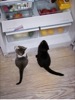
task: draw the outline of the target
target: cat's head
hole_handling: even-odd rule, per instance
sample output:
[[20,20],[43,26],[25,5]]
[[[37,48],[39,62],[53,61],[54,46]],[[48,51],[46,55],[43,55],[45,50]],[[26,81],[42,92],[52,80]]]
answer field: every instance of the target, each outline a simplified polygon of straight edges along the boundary
[[25,52],[27,48],[23,46],[15,46],[14,48],[17,55],[21,56],[24,55]]
[[42,51],[48,51],[49,49],[48,43],[44,40],[40,43],[39,48],[39,50]]

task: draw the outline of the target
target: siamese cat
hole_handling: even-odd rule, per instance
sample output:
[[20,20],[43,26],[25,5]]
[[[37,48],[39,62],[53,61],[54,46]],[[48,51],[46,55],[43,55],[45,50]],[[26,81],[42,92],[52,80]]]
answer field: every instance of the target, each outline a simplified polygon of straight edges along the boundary
[[28,58],[26,53],[26,49],[28,48],[21,46],[16,46],[15,48],[16,56],[15,63],[16,65],[19,69],[20,78],[18,83],[15,84],[18,85],[22,82],[23,76],[23,72],[25,67],[27,66],[28,62]]
[[49,47],[46,41],[44,40],[39,44],[38,48],[38,52],[36,56],[37,60],[38,63],[40,67],[42,67],[47,71],[52,74],[60,76],[64,76],[64,74],[60,73],[55,71],[48,67],[51,65],[51,59],[49,54],[48,53]]

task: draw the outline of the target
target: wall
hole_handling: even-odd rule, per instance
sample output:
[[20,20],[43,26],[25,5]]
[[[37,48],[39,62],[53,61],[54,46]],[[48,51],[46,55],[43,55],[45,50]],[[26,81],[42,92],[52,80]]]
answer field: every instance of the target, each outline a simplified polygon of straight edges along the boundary
[[75,0],[71,0],[71,9],[73,17],[73,21],[74,19],[73,24],[69,31],[70,35],[73,41],[74,39],[75,41]]
[[[1,38],[0,40],[0,48],[1,46]],[[1,27],[0,29],[0,35],[1,33]]]

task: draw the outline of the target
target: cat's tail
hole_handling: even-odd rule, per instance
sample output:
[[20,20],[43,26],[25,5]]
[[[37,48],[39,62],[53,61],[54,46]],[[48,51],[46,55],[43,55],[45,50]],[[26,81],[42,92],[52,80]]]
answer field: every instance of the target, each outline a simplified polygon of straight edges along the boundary
[[54,71],[53,70],[49,68],[45,68],[49,73],[60,76],[64,76],[64,74]]
[[24,68],[20,69],[19,68],[20,78],[18,83],[15,84],[18,85],[22,82],[23,76],[23,74]]

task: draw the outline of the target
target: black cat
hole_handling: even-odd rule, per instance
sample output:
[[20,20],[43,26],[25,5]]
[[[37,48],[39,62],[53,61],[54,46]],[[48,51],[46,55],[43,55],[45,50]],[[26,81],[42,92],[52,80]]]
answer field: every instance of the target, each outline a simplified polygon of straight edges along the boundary
[[23,73],[24,69],[27,65],[28,64],[28,60],[26,52],[26,48],[22,46],[18,46],[16,47],[15,48],[16,56],[15,63],[18,68],[19,68],[20,78],[18,83],[15,84],[18,85],[22,82],[23,77]]
[[57,72],[54,71],[50,68],[49,67],[51,63],[51,59],[48,53],[49,47],[46,41],[44,40],[43,40],[38,47],[38,54],[36,55],[37,61],[40,66],[41,67],[42,67],[50,73],[54,74],[55,75],[64,76],[64,74]]
[[55,0],[51,0],[52,3],[55,3],[57,1]]

